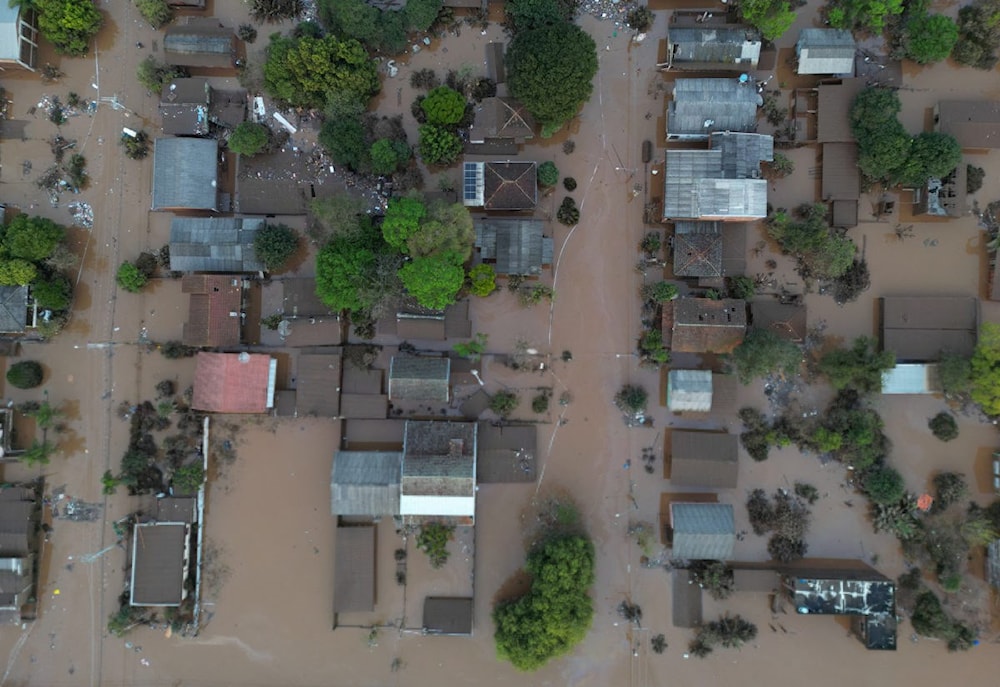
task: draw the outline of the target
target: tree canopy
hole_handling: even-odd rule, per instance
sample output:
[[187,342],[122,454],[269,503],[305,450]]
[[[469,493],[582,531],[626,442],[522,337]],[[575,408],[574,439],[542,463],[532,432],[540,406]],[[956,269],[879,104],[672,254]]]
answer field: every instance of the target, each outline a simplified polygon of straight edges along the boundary
[[786,32],[792,25],[797,17],[787,0],[741,0],[738,6],[738,10],[743,21],[755,27],[760,31],[763,38],[769,41],[774,41]]
[[1000,415],[1000,325],[992,323],[984,323],[980,329],[978,342],[971,360],[971,399],[979,405],[985,414],[993,416]]
[[545,26],[564,23],[572,21],[576,13],[578,4],[573,0],[509,0],[504,4],[505,22],[506,26],[514,33],[525,31]]
[[26,4],[38,13],[38,27],[41,34],[61,53],[76,57],[88,53],[90,42],[103,26],[103,16],[92,0],[28,0]]
[[783,252],[797,257],[800,272],[804,278],[835,279],[844,274],[853,264],[856,247],[851,240],[828,224],[828,207],[822,203],[801,206],[796,212],[797,220],[782,210],[768,218],[766,225],[768,235],[779,243]]
[[431,90],[421,102],[420,106],[427,118],[427,123],[438,126],[449,126],[458,124],[464,115],[466,106],[466,100],[459,92],[447,86],[440,86]]
[[379,81],[375,65],[361,44],[355,39],[340,39],[333,35],[317,38],[306,36],[295,38],[274,34],[267,49],[267,59],[264,66],[264,86],[274,98],[294,106],[310,108],[322,108],[332,93],[339,93],[362,105],[379,90]]
[[462,141],[454,132],[446,128],[429,124],[424,124],[419,127],[419,153],[427,165],[449,165],[455,161],[462,152]]
[[517,33],[511,42],[506,55],[509,87],[512,95],[523,103],[527,109],[543,127],[543,135],[551,135],[576,114],[592,93],[592,81],[597,71],[596,45],[591,37],[576,25],[567,23],[557,23]]
[[249,121],[243,121],[231,133],[227,142],[227,147],[234,152],[246,156],[252,156],[261,152],[267,144],[269,139],[269,131],[265,125]]
[[904,0],[831,0],[826,9],[827,20],[831,26],[837,28],[881,33],[885,27],[887,19],[892,16],[902,14],[904,7]]
[[834,349],[825,354],[819,361],[818,368],[821,373],[827,376],[835,389],[839,390],[850,388],[864,394],[881,392],[883,373],[895,366],[895,356],[892,351],[878,351],[878,342],[871,338],[862,336],[856,339],[849,349]]
[[0,244],[0,256],[18,258],[32,262],[39,262],[49,257],[65,237],[65,227],[46,218],[19,214],[0,230],[2,237]]
[[407,252],[407,241],[419,230],[421,222],[428,212],[426,206],[420,198],[414,195],[391,198],[386,209],[382,225],[382,235],[388,245],[402,252]]
[[975,0],[971,4],[961,7],[958,14],[958,38],[951,55],[957,62],[984,70],[992,70],[997,63],[997,51],[1000,46],[1000,0]]
[[455,302],[458,293],[464,285],[465,273],[460,255],[453,252],[445,252],[423,257],[414,257],[400,268],[399,277],[407,291],[423,307],[436,310],[441,310]]
[[495,639],[498,656],[509,661],[518,669],[527,671],[537,669],[553,658],[566,654],[585,637],[593,619],[593,604],[588,592],[594,581],[594,549],[591,541],[577,535],[551,539],[529,555],[525,568],[532,576],[531,589],[522,597],[499,604],[492,615],[496,626]]
[[295,253],[299,246],[299,236],[297,232],[284,224],[266,224],[254,237],[253,245],[256,256],[264,265],[268,271],[279,271]]
[[765,377],[772,374],[793,375],[798,371],[802,361],[802,352],[796,344],[781,338],[769,329],[753,328],[747,335],[744,340],[731,354],[730,361],[740,382],[748,385],[753,379]]
[[908,21],[905,27],[904,45],[907,58],[921,64],[937,62],[947,59],[951,53],[958,39],[959,31],[958,26],[950,17],[939,14],[921,14]]

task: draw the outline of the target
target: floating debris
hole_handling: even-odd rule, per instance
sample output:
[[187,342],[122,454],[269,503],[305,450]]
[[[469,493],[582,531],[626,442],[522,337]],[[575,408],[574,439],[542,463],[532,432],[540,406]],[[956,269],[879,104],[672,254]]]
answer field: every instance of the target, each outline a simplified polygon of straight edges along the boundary
[[92,206],[88,203],[80,201],[75,201],[68,205],[69,211],[73,218],[75,225],[88,229],[93,229],[94,213]]

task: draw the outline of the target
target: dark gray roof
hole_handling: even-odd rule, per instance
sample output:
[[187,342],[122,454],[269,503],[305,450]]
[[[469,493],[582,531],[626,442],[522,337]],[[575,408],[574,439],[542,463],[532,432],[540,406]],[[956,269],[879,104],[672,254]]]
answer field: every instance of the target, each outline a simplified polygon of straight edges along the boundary
[[296,375],[297,382],[296,397],[296,411],[298,415],[311,415],[321,417],[337,417],[340,413],[341,358],[339,354],[302,354],[298,357]]
[[789,576],[794,592],[795,603],[798,613],[848,615],[871,615],[895,612],[895,583],[873,570],[867,576],[860,570],[830,570],[803,571],[795,570]]
[[703,138],[715,131],[750,132],[756,129],[757,108],[763,103],[762,97],[751,84],[742,84],[735,78],[696,78],[675,80],[672,99],[667,108],[667,136]]
[[207,135],[209,128],[209,106],[211,99],[211,89],[206,78],[178,78],[163,87],[159,109],[164,133],[171,135]]
[[676,232],[674,244],[674,275],[678,277],[722,277],[722,233],[694,233]]
[[764,218],[767,212],[767,182],[762,179],[726,179],[723,175],[722,150],[666,150],[665,190],[663,212],[665,220],[678,219],[735,219]]
[[496,260],[495,271],[502,275],[529,275],[534,276],[540,274],[542,266],[551,264],[553,249],[552,239],[543,236],[544,223],[540,220],[524,219],[501,219],[487,218],[476,223],[476,247],[480,249],[482,260],[487,261]]
[[439,635],[468,636],[472,634],[474,602],[473,598],[437,597],[427,597],[424,602],[423,621],[423,629],[426,634]]
[[450,359],[441,357],[394,356],[391,360],[388,387],[388,394],[391,401],[399,399],[439,401],[445,402],[449,400]]
[[939,102],[935,109],[935,123],[938,131],[952,135],[963,148],[983,149],[1000,147],[1000,101],[975,101],[945,100]]
[[5,285],[0,287],[0,332],[7,333],[20,333],[25,331],[27,324],[28,296],[28,286]]
[[887,297],[881,299],[881,312],[882,344],[884,349],[894,351],[899,362],[922,362],[939,360],[943,350],[962,356],[971,356],[976,345],[978,326],[978,300],[973,297]]
[[225,68],[233,66],[236,55],[236,37],[232,29],[224,27],[214,17],[203,17],[199,18],[189,17],[187,23],[171,26],[166,29],[163,39],[164,58],[167,64],[211,68]]
[[527,109],[520,102],[510,98],[493,97],[484,99],[475,109],[475,120],[469,131],[469,138],[472,143],[481,143],[493,139],[511,139],[522,144],[527,139],[533,138],[534,121]]
[[748,133],[718,132],[711,135],[711,149],[721,150],[722,177],[730,179],[760,178],[760,162],[773,160],[773,136]]
[[703,618],[702,603],[702,590],[700,586],[693,583],[691,571],[684,569],[674,569],[672,575],[672,594],[671,601],[672,623],[675,627],[692,628],[700,626]]
[[217,184],[218,176],[218,142],[212,139],[186,138],[158,138],[154,144],[154,161],[152,191],[152,210],[182,209],[215,211],[219,209]]
[[263,219],[251,218],[188,217],[175,217],[171,224],[170,247],[170,269],[177,271],[242,273],[264,270],[264,265],[256,259],[253,243],[256,233],[266,224]]
[[761,47],[760,35],[751,27],[743,26],[681,26],[671,25],[668,31],[669,59],[671,66],[684,68],[686,63],[695,63],[701,65],[716,64],[724,68],[751,68],[758,63]]
[[476,471],[478,483],[503,483],[534,482],[536,477],[537,461],[537,426],[533,424],[520,425],[504,423],[498,426],[490,422],[479,422],[477,437],[477,452]]
[[133,552],[130,600],[132,606],[178,606],[185,597],[184,587],[189,526],[185,524],[171,523],[140,523],[135,526],[133,534]]
[[671,463],[670,482],[676,486],[731,489],[736,487],[738,472],[738,436],[728,433],[676,430],[671,433]]
[[860,172],[857,165],[858,161],[858,147],[855,143],[847,142],[833,142],[822,144],[822,188],[821,193],[824,201],[841,200],[858,200],[860,196]]
[[706,503],[681,503],[673,502],[671,506],[671,526],[673,530],[673,557],[678,559],[701,560],[718,560],[725,561],[731,559],[735,540],[734,508],[728,504]]
[[405,428],[401,488],[401,495],[420,496],[473,496],[475,487],[477,439],[477,424],[469,422],[430,421],[408,421]]
[[185,523],[189,524],[197,521],[197,506],[195,497],[165,497],[157,500],[156,505],[156,517],[157,521],[162,522]]
[[338,451],[334,459],[331,480],[331,511],[334,515],[357,516],[369,515],[374,516],[399,514],[399,503],[402,453],[394,452]]
[[806,28],[801,30],[799,40],[796,45],[798,60],[797,73],[802,74],[852,74],[854,69],[854,60],[856,49],[856,43],[851,32],[846,30],[815,28]]
[[376,571],[377,527],[371,524],[356,526],[338,526],[335,544],[334,596],[334,613],[351,612],[369,612],[374,610],[376,597]]

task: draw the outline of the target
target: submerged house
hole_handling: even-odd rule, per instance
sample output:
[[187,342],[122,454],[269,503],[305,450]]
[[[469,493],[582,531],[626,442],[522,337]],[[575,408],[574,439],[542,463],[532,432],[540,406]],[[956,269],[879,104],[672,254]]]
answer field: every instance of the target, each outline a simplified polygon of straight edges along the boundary
[[675,80],[671,99],[667,107],[667,140],[706,140],[714,132],[753,132],[756,128],[757,110],[763,103],[763,98],[752,84],[735,78],[693,78]]
[[553,257],[553,239],[543,235],[544,223],[540,220],[487,218],[476,222],[476,235],[475,246],[480,252],[480,256],[484,262],[493,263],[495,271],[498,275],[538,276],[545,266],[551,265]]
[[965,357],[971,357],[976,344],[979,321],[978,299],[971,297],[885,297],[880,299],[881,341],[883,349],[893,351],[900,362],[930,362],[940,360],[942,353],[946,352]]
[[167,65],[198,68],[218,68],[231,69],[236,66],[237,52],[237,38],[232,29],[224,26],[214,17],[189,17],[186,22],[168,27],[165,31],[163,39],[164,60]]
[[187,596],[186,580],[188,576],[190,560],[191,524],[183,522],[153,522],[138,523],[133,527],[130,591],[129,601],[131,606],[156,606],[173,607],[180,606]]
[[737,435],[721,432],[693,431],[674,429],[671,434],[670,481],[674,486],[722,489],[731,489],[737,486],[739,441]]
[[246,90],[224,91],[213,89],[206,78],[175,78],[163,88],[159,106],[163,132],[168,135],[185,136],[208,136],[211,124],[233,129],[246,119]]
[[264,271],[264,265],[256,257],[254,242],[256,235],[265,225],[265,220],[258,218],[214,217],[174,217],[171,222],[170,239],[170,267],[171,271],[192,272],[246,273]]
[[692,370],[672,369],[668,371],[667,386],[667,407],[672,412],[709,412],[712,406],[713,388],[713,376],[711,370]]
[[154,143],[153,177],[152,184],[152,210],[198,210],[216,212],[220,210],[218,187],[218,142],[212,139],[178,137],[174,138],[157,138]]
[[188,346],[205,347],[231,347],[239,345],[244,314],[243,309],[243,278],[237,275],[200,275],[188,274],[182,278],[182,292],[189,295],[189,316],[183,330],[183,343]]
[[38,534],[41,516],[41,495],[37,486],[8,485],[0,488],[0,622],[18,623],[34,615],[24,612],[34,593],[34,569],[39,548]]
[[1000,148],[1000,101],[989,101],[945,100],[937,103],[934,109],[933,116],[935,130],[953,136],[964,149],[983,149]]
[[692,22],[670,24],[667,34],[667,69],[706,71],[734,70],[739,71],[752,70],[758,65],[762,45],[759,32],[752,27],[739,25],[716,25]]
[[671,502],[670,507],[670,518],[672,558],[676,559],[728,561],[732,558],[736,536],[733,506],[728,504]]
[[675,351],[693,353],[728,353],[742,342],[746,332],[747,324],[746,301],[737,299],[682,298],[663,304],[663,336],[665,344]]
[[534,137],[535,121],[520,101],[504,97],[483,98],[475,110],[475,119],[469,130],[469,141],[473,144],[484,144],[510,141],[519,145]]
[[448,402],[450,397],[450,359],[445,357],[394,356],[390,363],[388,387],[389,401],[410,400]]
[[852,33],[847,30],[815,28],[806,28],[801,30],[799,39],[796,44],[797,74],[853,75],[857,45]]
[[468,207],[480,207],[488,211],[512,211],[533,210],[537,203],[537,163],[530,161],[488,161],[484,162],[464,162],[463,167],[463,204]]

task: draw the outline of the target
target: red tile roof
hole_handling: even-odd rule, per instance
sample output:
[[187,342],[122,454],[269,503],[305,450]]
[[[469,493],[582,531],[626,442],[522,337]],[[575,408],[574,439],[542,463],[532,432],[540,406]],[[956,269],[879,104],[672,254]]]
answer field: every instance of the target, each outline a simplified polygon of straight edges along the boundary
[[265,413],[268,409],[268,392],[270,373],[271,357],[263,354],[210,353],[200,352],[197,357],[192,408],[199,410],[224,413]]
[[182,292],[190,294],[189,317],[183,331],[183,343],[192,346],[221,347],[237,346],[240,342],[242,296],[241,277],[232,275],[185,275],[182,281]]

